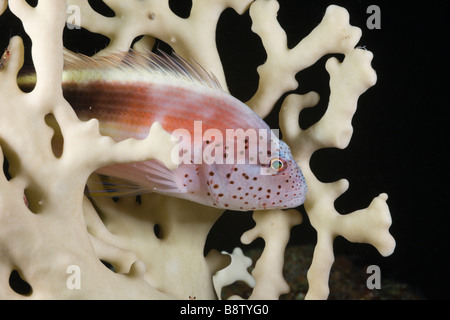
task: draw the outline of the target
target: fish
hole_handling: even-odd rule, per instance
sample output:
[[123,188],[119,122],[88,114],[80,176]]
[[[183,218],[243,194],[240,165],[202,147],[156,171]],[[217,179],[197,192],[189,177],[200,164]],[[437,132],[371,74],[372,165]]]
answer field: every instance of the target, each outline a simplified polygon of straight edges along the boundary
[[[101,168],[94,172],[102,176],[103,189],[88,191],[93,195],[107,195],[112,197],[131,196],[154,192],[222,209],[241,211],[294,208],[304,204],[307,188],[306,182],[298,163],[294,160],[289,148],[252,109],[223,89],[216,78],[195,62],[188,62],[176,54],[131,51],[111,53],[98,59],[79,54],[65,52],[65,66],[62,79],[63,95],[73,108],[80,120],[85,121],[95,118],[99,121],[101,134],[120,141],[130,138],[143,139],[148,134],[150,126],[155,122],[159,122],[163,129],[179,139],[178,168],[171,171],[156,159],[134,163],[116,164]],[[31,85],[34,80],[27,76],[20,81],[23,86]]]

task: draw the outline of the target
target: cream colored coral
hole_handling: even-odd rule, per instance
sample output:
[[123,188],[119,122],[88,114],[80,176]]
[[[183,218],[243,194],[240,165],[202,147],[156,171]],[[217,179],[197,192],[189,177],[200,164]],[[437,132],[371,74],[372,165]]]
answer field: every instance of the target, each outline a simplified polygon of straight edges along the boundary
[[270,210],[268,211],[255,211],[253,217],[256,223],[256,226],[242,235],[241,240],[244,244],[248,244],[254,241],[256,238],[261,237],[265,240],[265,247],[261,257],[256,264],[252,274],[257,280],[250,299],[278,299],[280,295],[289,292],[289,287],[283,276],[284,254],[285,249],[290,237],[290,229],[294,226],[302,223],[302,218],[298,211],[294,210]]
[[151,45],[156,37],[171,45],[177,53],[186,58],[194,60],[216,76],[224,88],[227,88],[225,78],[215,43],[216,25],[220,15],[226,8],[231,7],[240,14],[246,11],[253,0],[196,0],[192,2],[192,7],[189,18],[181,18],[172,12],[167,1],[154,1],[150,0],[136,1],[110,0],[104,2],[115,12],[115,17],[105,17],[95,12],[89,5],[87,0],[68,0],[68,4],[80,6],[83,18],[81,25],[91,31],[103,34],[109,37],[112,41],[106,51],[110,49],[117,50],[128,50],[133,40],[140,35],[147,35],[144,40],[147,45]]
[[250,13],[253,22],[252,30],[260,36],[267,54],[267,61],[257,69],[260,76],[260,83],[257,93],[247,102],[260,116],[265,117],[270,111],[280,96],[286,92],[296,89],[298,85],[294,76],[300,71],[312,65],[325,55],[332,53],[345,53],[352,50],[360,39],[361,30],[348,24],[348,14],[345,9],[335,6],[329,6],[321,23],[306,37],[292,49],[288,49],[286,34],[277,21],[276,17],[279,6],[278,1],[257,1],[251,6]]
[[[252,265],[252,260],[245,256],[241,248],[235,248],[231,254],[224,252],[221,253],[227,254],[231,257],[231,261],[229,265],[225,268],[215,273],[213,277],[213,281],[216,292],[219,299],[221,298],[221,292],[224,287],[228,285],[232,284],[237,281],[242,281],[248,284],[252,289],[255,285],[255,279],[249,274],[247,269]],[[239,299],[241,297],[234,297],[235,299]]]
[[334,259],[332,245],[334,239],[337,235],[341,235],[353,242],[360,242],[371,243],[379,250],[382,255],[390,255],[395,247],[395,241],[388,231],[391,224],[390,212],[386,203],[387,195],[383,194],[376,198],[367,209],[354,212],[344,216],[339,214],[334,207],[334,201],[348,189],[348,180],[342,180],[332,183],[323,183],[318,180],[311,171],[309,165],[312,154],[319,149],[328,147],[345,148],[349,143],[352,133],[351,120],[356,109],[357,99],[364,91],[376,82],[376,74],[370,66],[373,54],[364,50],[356,49],[349,52],[342,63],[333,58],[328,61],[326,67],[330,75],[330,85],[331,93],[327,111],[320,121],[308,129],[303,131],[294,120],[298,118],[300,111],[304,108],[314,106],[318,101],[318,95],[314,93],[303,95],[291,95],[285,100],[280,114],[281,130],[286,134],[285,139],[291,146],[294,157],[301,165],[309,187],[307,198],[304,205],[312,225],[317,231],[318,237],[312,265],[308,272],[308,278],[310,287],[306,298],[321,299],[328,297],[328,276]]
[[[112,41],[100,55],[117,50],[127,50],[137,36],[145,36],[134,47],[139,50],[150,48],[155,38],[168,42],[183,58],[195,60],[216,76],[226,89],[226,81],[215,43],[216,26],[221,13],[229,6],[241,14],[250,7],[252,30],[260,36],[268,59],[258,70],[260,77],[259,89],[248,103],[261,117],[267,115],[281,95],[297,87],[295,75],[329,53],[345,54],[343,63],[333,58],[327,62],[331,92],[327,112],[318,123],[304,131],[298,126],[300,110],[316,105],[319,97],[316,93],[287,96],[280,112],[280,125],[285,141],[289,144],[307,179],[308,191],[305,208],[312,225],[318,232],[318,240],[308,278],[310,286],[307,298],[322,299],[327,297],[329,272],[334,259],[332,244],[338,234],[351,241],[371,243],[385,256],[392,252],[395,242],[388,231],[391,221],[385,193],[375,198],[369,207],[343,216],[334,209],[334,202],[348,187],[348,182],[321,183],[308,166],[313,152],[326,147],[346,148],[352,135],[351,121],[359,96],[376,82],[376,76],[370,65],[372,53],[355,48],[362,31],[350,25],[348,14],[342,7],[330,6],[320,24],[294,48],[288,49],[286,34],[277,21],[278,2],[274,0],[194,0],[189,18],[180,18],[171,11],[167,0],[120,1],[104,0],[116,14],[111,19],[95,12],[85,0],[40,0],[35,9],[22,0],[10,0],[8,4],[12,12],[20,18],[33,42],[32,55],[37,74],[37,86],[31,93],[20,92],[15,78],[23,62],[23,45],[19,38],[12,38],[9,48],[11,56],[0,73],[0,146],[10,165],[11,181],[0,175],[0,276],[5,284],[14,269],[33,287],[29,298],[143,298],[214,299],[219,295],[221,286],[243,278],[255,285],[251,299],[275,299],[289,290],[282,274],[284,250],[288,242],[291,228],[303,220],[296,210],[254,211],[255,227],[242,235],[241,241],[247,245],[260,236],[265,241],[265,248],[252,273],[254,283],[248,273],[248,264],[238,248],[231,256],[235,259],[229,268],[230,257],[213,250],[204,256],[205,243],[210,230],[223,212],[196,204],[155,194],[144,196],[140,205],[131,198],[121,198],[117,204],[108,198],[86,199],[83,191],[89,175],[99,166],[158,158],[171,168],[170,152],[174,146],[170,136],[155,122],[145,140],[128,140],[118,143],[99,135],[97,119],[81,123],[62,96],[61,75],[63,64],[62,34],[66,17],[66,5],[77,5],[81,10],[81,25],[88,30],[108,36]],[[76,265],[80,270],[81,288],[69,289],[67,269]],[[51,140],[59,125],[64,141],[64,148],[61,157],[53,153]],[[27,298],[16,293],[8,286],[1,286],[0,298]],[[222,269],[215,279],[226,276],[214,289],[213,274]],[[99,259],[112,264],[115,273],[105,267]],[[4,12],[7,2],[0,0],[0,14]],[[96,184],[96,178],[92,176],[88,184]]]
[[0,0],[0,15],[3,14],[4,10],[5,11],[7,7],[7,1],[5,0]]
[[[20,92],[15,79],[23,62],[23,45],[20,38],[12,38],[9,48],[11,57],[0,73],[1,145],[3,152],[10,162],[11,181],[7,181],[3,175],[0,185],[0,212],[2,223],[1,242],[3,283],[7,283],[10,271],[17,268],[33,289],[32,298],[131,298],[161,298],[165,296],[141,280],[145,267],[136,262],[130,268],[126,276],[107,272],[96,256],[89,238],[83,216],[83,192],[87,178],[96,168],[110,163],[140,161],[150,158],[157,158],[173,168],[170,155],[175,144],[169,135],[155,122],[147,138],[140,141],[130,139],[117,144],[107,137],[100,136],[97,121],[82,122],[77,119],[72,109],[62,97],[61,83],[62,61],[62,41],[60,36],[65,22],[66,7],[64,2],[40,1],[36,8],[32,8],[24,1],[9,1],[10,10],[23,20],[25,29],[33,39],[33,54],[38,80],[35,89],[30,93]],[[58,159],[53,153],[51,142],[54,130],[46,124],[45,117],[52,113],[60,125],[64,140],[63,155]],[[78,266],[82,273],[82,291],[70,290],[66,284],[67,276],[66,269],[72,265]],[[3,298],[18,298],[11,288],[1,287]],[[28,206],[24,203],[24,192],[27,198]],[[131,292],[127,291],[131,286],[136,288]],[[111,288],[111,290],[99,290],[99,288]]]
[[309,289],[306,299],[323,299],[328,297],[328,277],[334,259],[332,243],[336,235],[342,235],[350,241],[371,243],[384,255],[390,255],[395,247],[395,241],[388,231],[391,224],[390,212],[386,203],[387,195],[383,194],[376,198],[368,208],[343,216],[338,213],[334,207],[334,201],[349,187],[346,180],[325,184],[317,180],[309,166],[312,154],[322,148],[346,148],[352,136],[351,120],[355,112],[359,96],[376,83],[376,75],[371,66],[372,54],[368,51],[354,48],[361,36],[361,30],[350,25],[348,13],[342,8],[335,6],[328,7],[322,22],[293,49],[288,49],[285,35],[275,18],[279,5],[274,1],[258,1],[249,9],[253,20],[253,30],[261,37],[268,56],[267,62],[258,69],[260,76],[260,85],[256,94],[248,103],[262,116],[266,115],[282,93],[296,88],[297,84],[295,78],[296,73],[312,64],[326,54],[333,53],[341,53],[346,56],[342,64],[334,57],[327,61],[326,68],[330,75],[330,85],[331,93],[327,111],[320,121],[308,129],[304,131],[298,125],[300,110],[317,104],[319,97],[315,92],[304,95],[291,95],[286,98],[280,113],[280,127],[286,141],[291,148],[293,155],[302,169],[308,185],[308,192],[305,203],[305,207],[312,225],[318,232],[318,239],[312,265],[308,272]]
[[[100,198],[95,201],[95,206],[101,210],[102,221],[99,221],[93,208],[89,212],[90,218],[88,222],[90,233],[96,240],[95,250],[98,256],[116,266],[121,267],[117,271],[126,273],[136,260],[142,261],[146,267],[143,277],[153,288],[166,293],[177,299],[187,299],[194,296],[198,299],[216,299],[211,276],[229,263],[229,259],[213,251],[208,253],[205,259],[203,252],[206,239],[210,230],[222,212],[214,208],[207,208],[191,202],[166,197],[156,194],[143,197],[142,205],[138,205],[133,198],[123,198],[117,204],[106,198]],[[157,224],[160,228],[159,238],[155,234],[154,229]]]

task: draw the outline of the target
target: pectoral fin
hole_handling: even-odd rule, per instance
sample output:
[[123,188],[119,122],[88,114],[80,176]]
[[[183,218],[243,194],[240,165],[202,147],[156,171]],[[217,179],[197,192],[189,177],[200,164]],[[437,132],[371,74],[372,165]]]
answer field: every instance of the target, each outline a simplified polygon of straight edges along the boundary
[[127,164],[120,164],[106,167],[99,169],[96,173],[100,174],[100,181],[101,187],[97,188],[90,186],[89,194],[93,196],[104,196],[115,197],[134,196],[154,192],[168,194],[178,194],[187,192],[186,187],[182,185],[176,175],[176,172],[169,169],[160,162],[156,160]]

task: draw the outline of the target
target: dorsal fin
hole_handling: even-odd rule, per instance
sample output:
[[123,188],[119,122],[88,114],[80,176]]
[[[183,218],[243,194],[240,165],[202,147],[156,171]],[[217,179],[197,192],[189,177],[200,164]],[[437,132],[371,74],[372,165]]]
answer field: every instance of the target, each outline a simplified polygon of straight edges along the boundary
[[65,71],[105,71],[110,70],[116,72],[130,73],[167,77],[183,81],[194,84],[199,84],[210,88],[223,90],[218,80],[212,73],[208,73],[200,64],[196,62],[190,63],[174,52],[171,56],[160,50],[158,55],[150,51],[142,53],[132,49],[127,52],[116,52],[97,57],[90,57],[82,54],[74,53],[66,49],[64,51]]

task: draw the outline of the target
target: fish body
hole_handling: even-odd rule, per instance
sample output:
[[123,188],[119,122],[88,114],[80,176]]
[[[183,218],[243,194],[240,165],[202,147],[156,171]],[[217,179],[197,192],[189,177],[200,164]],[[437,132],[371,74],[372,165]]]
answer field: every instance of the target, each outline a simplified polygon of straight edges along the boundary
[[[191,65],[179,57],[160,56],[151,53],[147,56],[133,52],[126,55],[111,57],[95,61],[89,58],[72,56],[63,76],[63,94],[81,120],[99,119],[101,133],[119,141],[129,138],[144,139],[148,133],[150,127],[156,120],[168,132],[180,139],[179,167],[172,171],[156,160],[127,164],[118,164],[99,169],[98,173],[108,177],[113,190],[111,195],[136,194],[155,192],[172,196],[219,208],[243,211],[260,209],[297,207],[304,202],[306,191],[306,182],[287,145],[276,137],[265,122],[243,103],[221,89],[217,82],[200,67]],[[131,183],[117,183],[124,180]]]

